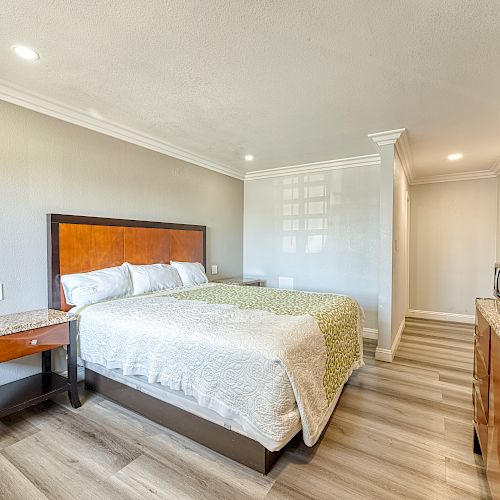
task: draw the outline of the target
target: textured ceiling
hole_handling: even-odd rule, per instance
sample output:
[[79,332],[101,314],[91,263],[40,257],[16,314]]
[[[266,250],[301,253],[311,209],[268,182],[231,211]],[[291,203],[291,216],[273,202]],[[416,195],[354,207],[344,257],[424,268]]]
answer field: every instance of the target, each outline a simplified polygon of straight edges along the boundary
[[[500,2],[496,0],[409,0],[405,1],[377,0],[212,0],[138,1],[2,0],[0,19],[0,79],[128,127],[233,168],[256,170],[375,153],[374,147],[366,134],[403,127],[407,129],[417,177],[489,169],[500,155]],[[20,60],[9,48],[14,44],[26,44],[36,49],[42,58],[33,64]],[[458,151],[464,154],[463,161],[451,163],[446,160],[447,154]],[[256,156],[252,163],[242,160],[247,152]]]

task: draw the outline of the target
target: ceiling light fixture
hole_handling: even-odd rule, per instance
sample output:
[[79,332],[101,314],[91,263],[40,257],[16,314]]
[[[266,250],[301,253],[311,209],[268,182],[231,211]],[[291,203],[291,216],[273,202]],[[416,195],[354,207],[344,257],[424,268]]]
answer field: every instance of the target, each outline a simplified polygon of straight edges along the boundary
[[13,45],[12,48],[18,56],[26,60],[33,61],[38,60],[40,57],[38,53],[32,49],[28,47],[19,45]]
[[463,154],[461,153],[453,153],[448,156],[448,160],[453,161],[459,160],[463,158]]
[[245,155],[244,159],[247,161],[251,161],[255,158],[253,157],[255,156],[249,154]]

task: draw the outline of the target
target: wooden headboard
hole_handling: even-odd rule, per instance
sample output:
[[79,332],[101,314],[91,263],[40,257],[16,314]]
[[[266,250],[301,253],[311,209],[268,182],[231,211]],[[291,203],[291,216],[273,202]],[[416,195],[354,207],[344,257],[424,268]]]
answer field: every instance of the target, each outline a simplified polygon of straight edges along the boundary
[[168,263],[172,260],[195,262],[201,262],[206,268],[206,226],[166,223],[54,214],[47,215],[48,234],[48,277],[49,307],[55,309],[68,310],[72,307],[67,305],[61,287],[60,275],[92,271],[108,267],[118,266],[125,262],[137,264]]

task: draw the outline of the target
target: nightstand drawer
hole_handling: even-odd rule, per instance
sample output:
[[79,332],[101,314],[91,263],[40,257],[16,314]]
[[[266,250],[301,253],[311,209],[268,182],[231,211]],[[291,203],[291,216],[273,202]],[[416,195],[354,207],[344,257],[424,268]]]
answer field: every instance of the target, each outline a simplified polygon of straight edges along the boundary
[[8,361],[32,354],[53,349],[65,345],[69,344],[69,325],[66,323],[36,329],[28,330],[18,333],[0,336],[0,362]]

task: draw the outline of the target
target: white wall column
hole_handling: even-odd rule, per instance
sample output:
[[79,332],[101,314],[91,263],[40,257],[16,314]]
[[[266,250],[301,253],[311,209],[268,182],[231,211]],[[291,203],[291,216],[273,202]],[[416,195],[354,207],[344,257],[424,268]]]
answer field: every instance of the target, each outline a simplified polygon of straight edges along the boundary
[[369,138],[373,141],[380,153],[381,158],[380,173],[380,200],[379,204],[380,236],[379,271],[378,314],[378,344],[375,354],[375,359],[391,362],[393,358],[393,332],[394,328],[392,316],[393,286],[393,236],[394,206],[394,178],[395,144],[405,129],[399,129],[391,131],[369,134]]

